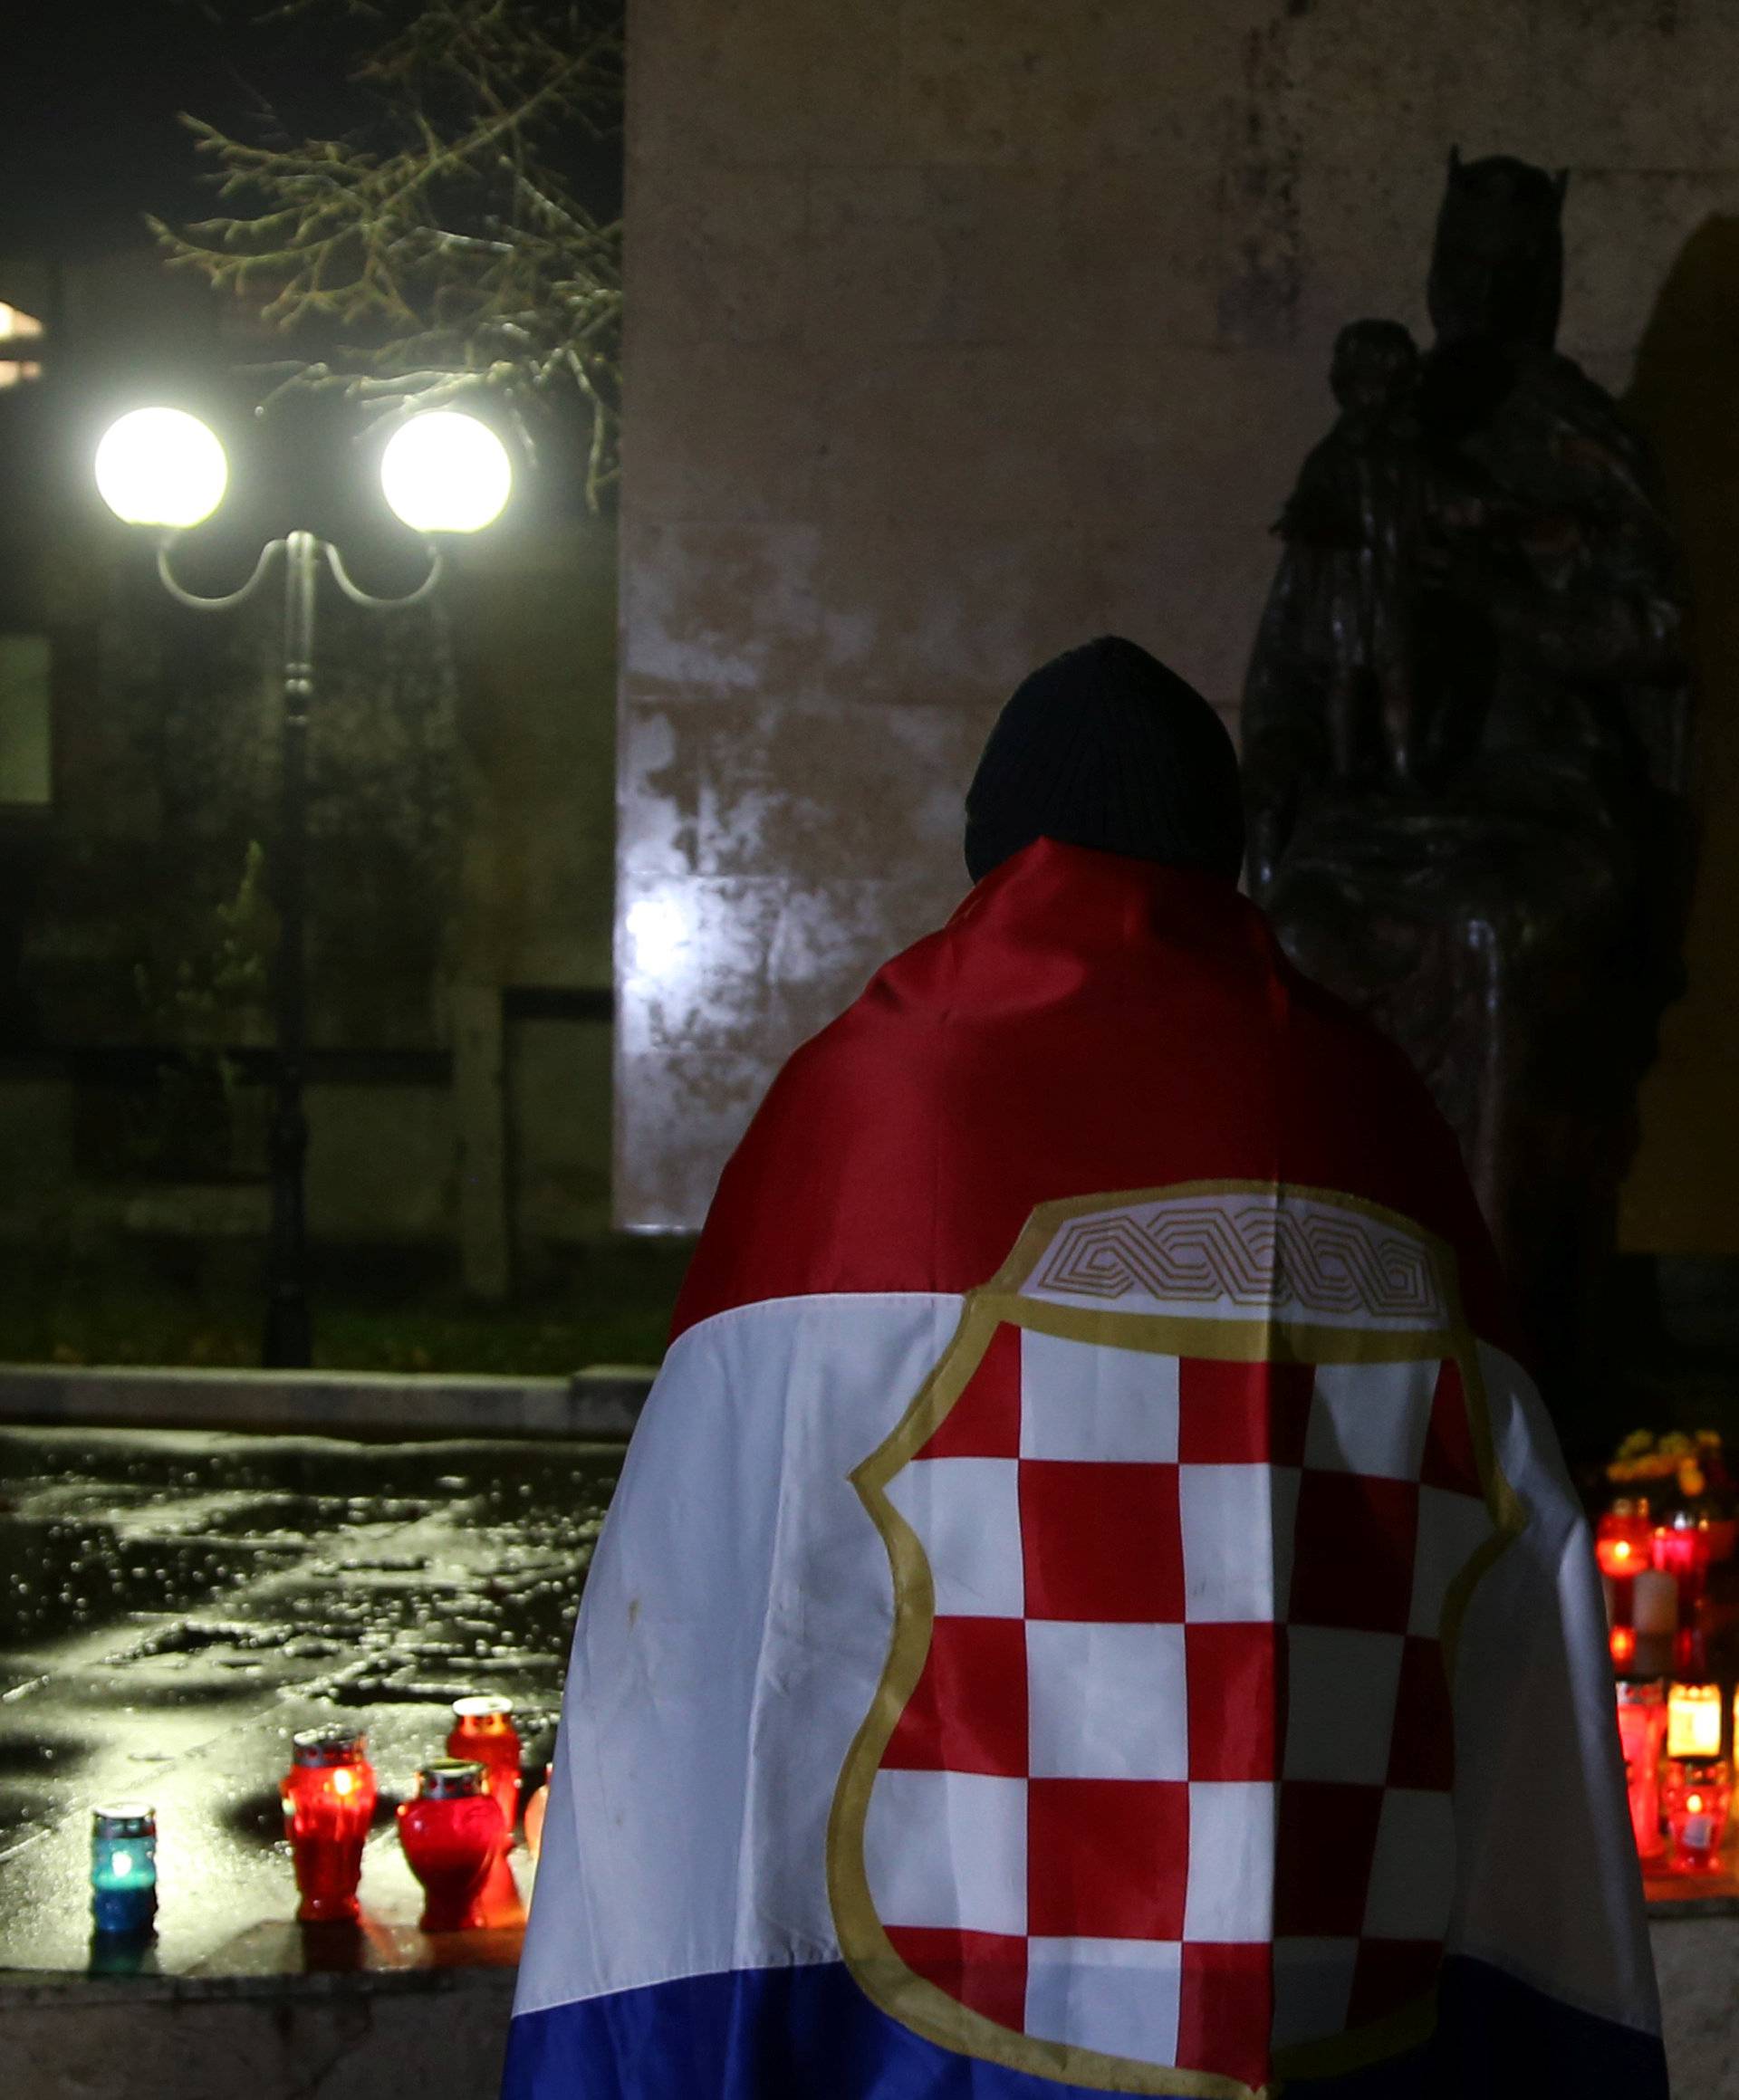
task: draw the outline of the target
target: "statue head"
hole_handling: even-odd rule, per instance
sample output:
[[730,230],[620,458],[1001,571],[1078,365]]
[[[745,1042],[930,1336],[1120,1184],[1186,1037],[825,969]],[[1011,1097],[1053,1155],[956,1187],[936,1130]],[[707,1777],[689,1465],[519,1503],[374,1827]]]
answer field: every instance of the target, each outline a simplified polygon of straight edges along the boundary
[[1437,220],[1427,290],[1428,307],[1440,345],[1478,341],[1504,348],[1551,348],[1555,338],[1561,300],[1563,266],[1561,208],[1568,178],[1504,155],[1465,163],[1452,148],[1446,194]]
[[1398,413],[1408,404],[1417,386],[1419,360],[1417,347],[1408,328],[1398,322],[1383,320],[1363,320],[1346,324],[1336,336],[1331,369],[1331,388],[1340,409],[1359,421],[1375,422]]

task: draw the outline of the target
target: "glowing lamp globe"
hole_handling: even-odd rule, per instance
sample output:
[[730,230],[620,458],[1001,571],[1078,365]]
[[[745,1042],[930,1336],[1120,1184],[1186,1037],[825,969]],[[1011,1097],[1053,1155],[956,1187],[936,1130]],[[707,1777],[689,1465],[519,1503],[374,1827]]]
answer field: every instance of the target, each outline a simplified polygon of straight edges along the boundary
[[105,503],[126,523],[183,530],[200,523],[216,510],[226,490],[227,463],[222,445],[207,425],[185,410],[147,407],[124,415],[103,435],[95,457],[95,478]]
[[456,411],[436,410],[413,417],[392,436],[382,455],[380,467],[383,492],[389,507],[404,523],[418,533],[473,532],[487,527],[501,514],[512,490],[512,465],[505,448],[495,433],[478,418]]

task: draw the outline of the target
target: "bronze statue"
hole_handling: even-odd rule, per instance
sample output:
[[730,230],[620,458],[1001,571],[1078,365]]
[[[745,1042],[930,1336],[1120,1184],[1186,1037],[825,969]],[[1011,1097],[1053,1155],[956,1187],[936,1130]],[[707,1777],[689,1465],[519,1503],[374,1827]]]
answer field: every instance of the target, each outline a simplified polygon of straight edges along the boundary
[[1653,1056],[1658,1013],[1677,991],[1690,860],[1686,789],[1690,705],[1682,564],[1645,445],[1609,395],[1553,348],[1562,290],[1561,178],[1506,157],[1464,164],[1452,153],[1427,287],[1436,342],[1422,359],[1398,324],[1361,321],[1340,333],[1333,369],[1340,420],[1309,458],[1277,528],[1285,548],[1261,626],[1244,693],[1244,741],[1253,887],[1298,964],[1378,1020],[1408,1050],[1457,1133],[1565,1424],[1573,1436],[1641,1075]]

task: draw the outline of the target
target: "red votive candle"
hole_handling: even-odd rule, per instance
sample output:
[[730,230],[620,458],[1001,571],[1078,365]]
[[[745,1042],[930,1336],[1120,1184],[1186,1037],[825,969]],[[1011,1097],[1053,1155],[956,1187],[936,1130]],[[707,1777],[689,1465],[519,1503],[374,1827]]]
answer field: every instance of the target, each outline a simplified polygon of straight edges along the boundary
[[356,1919],[360,1913],[357,1895],[362,1852],[378,1797],[375,1775],[366,1758],[366,1740],[362,1731],[339,1726],[299,1731],[293,1736],[293,1765],[281,1788],[282,1808],[301,1899],[296,1917],[303,1923]]
[[512,1702],[495,1694],[461,1698],[454,1702],[455,1723],[445,1744],[448,1758],[478,1762],[485,1768],[488,1790],[500,1808],[505,1828],[511,1832],[516,1820],[521,1774],[522,1745],[513,1721]]
[[1680,1626],[1692,1623],[1705,1586],[1710,1548],[1708,1537],[1688,1510],[1677,1511],[1670,1523],[1655,1526],[1651,1540],[1652,1566],[1673,1576],[1678,1591]]
[[1679,1683],[1673,1684],[1667,1698],[1668,1720],[1667,1755],[1672,1760],[1695,1759],[1719,1760],[1723,1750],[1723,1711],[1719,1687],[1712,1683]]
[[1725,1761],[1670,1763],[1666,1767],[1660,1794],[1672,1844],[1669,1865],[1674,1871],[1688,1874],[1715,1872],[1731,1800],[1731,1775]]
[[476,1760],[445,1759],[434,1760],[418,1774],[418,1797],[397,1809],[401,1840],[408,1864],[426,1893],[420,1924],[425,1932],[461,1930],[485,1923],[481,1901],[493,1867],[503,1853],[508,1838],[498,1805],[488,1790],[485,1768]]
[[1678,1591],[1673,1576],[1651,1568],[1639,1573],[1630,1585],[1632,1607],[1629,1623],[1636,1635],[1635,1654],[1628,1674],[1645,1679],[1667,1676],[1674,1667],[1678,1616]]
[[1617,1688],[1618,1725],[1625,1760],[1629,1807],[1638,1857],[1646,1862],[1659,1858],[1665,1849],[1660,1825],[1659,1769],[1668,1719],[1665,1686],[1657,1683],[1620,1683]]
[[1617,1580],[1628,1579],[1651,1564],[1652,1531],[1648,1504],[1621,1501],[1598,1520],[1595,1537],[1596,1556],[1601,1573]]

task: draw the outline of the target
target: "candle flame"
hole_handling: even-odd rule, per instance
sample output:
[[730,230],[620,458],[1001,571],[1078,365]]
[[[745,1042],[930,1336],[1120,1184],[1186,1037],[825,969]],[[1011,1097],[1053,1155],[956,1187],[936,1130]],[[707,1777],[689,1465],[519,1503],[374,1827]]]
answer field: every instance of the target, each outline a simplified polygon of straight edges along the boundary
[[1621,1539],[1614,1542],[1611,1550],[1615,1558],[1620,1560],[1626,1559],[1630,1556],[1632,1549],[1629,1541]]
[[1695,1815],[1702,1812],[1704,1805],[1702,1797],[1698,1794],[1694,1793],[1687,1797],[1686,1805],[1688,1812]]
[[354,1789],[355,1782],[355,1774],[348,1769],[340,1768],[333,1772],[332,1784],[334,1792],[340,1795],[346,1795]]
[[124,1876],[130,1875],[132,1871],[134,1863],[130,1854],[124,1851],[118,1851],[112,1856],[112,1868],[117,1875]]

